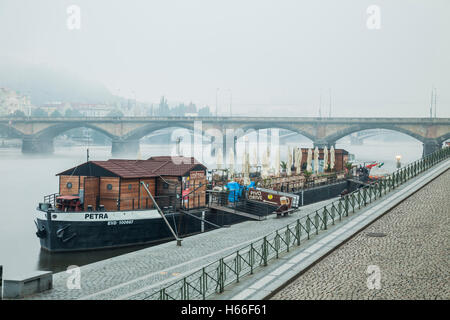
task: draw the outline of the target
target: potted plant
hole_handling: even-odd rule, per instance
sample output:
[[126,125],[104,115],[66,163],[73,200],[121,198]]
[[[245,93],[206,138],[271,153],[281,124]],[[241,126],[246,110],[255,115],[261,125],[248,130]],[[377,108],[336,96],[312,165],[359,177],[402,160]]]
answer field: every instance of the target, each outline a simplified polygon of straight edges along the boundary
[[281,169],[282,173],[286,173],[287,167],[287,163],[285,161],[281,161],[280,164]]

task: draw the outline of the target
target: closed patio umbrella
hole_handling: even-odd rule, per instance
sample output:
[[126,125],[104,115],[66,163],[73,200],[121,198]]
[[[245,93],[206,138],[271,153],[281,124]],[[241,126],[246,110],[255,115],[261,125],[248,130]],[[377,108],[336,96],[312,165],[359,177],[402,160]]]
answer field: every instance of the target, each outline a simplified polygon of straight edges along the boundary
[[311,148],[308,149],[307,160],[307,166],[306,170],[309,172],[313,171],[312,170],[312,152]]
[[280,150],[279,145],[277,148],[276,146],[275,163],[275,176],[279,176],[280,174]]
[[314,150],[314,171],[317,175],[319,171],[319,150],[317,146],[316,146]]
[[287,168],[286,170],[287,176],[291,176],[291,169],[293,162],[292,155],[292,151],[290,147],[288,147],[288,155]]
[[335,166],[335,151],[334,146],[331,146],[330,153],[330,169],[333,170]]
[[269,166],[270,168],[269,160],[268,151],[263,153],[262,164],[262,173],[261,171],[262,178],[267,178],[269,174]]
[[296,173],[297,175],[301,174],[301,168],[302,156],[302,152],[301,148],[298,148],[297,146],[295,156],[295,161]]
[[223,155],[222,150],[223,149],[219,148],[218,147],[216,155],[216,159],[217,169],[221,169],[223,164]]
[[229,155],[229,174],[230,178],[233,178],[235,173],[234,170],[235,165],[234,158],[234,153],[233,148],[230,148]]

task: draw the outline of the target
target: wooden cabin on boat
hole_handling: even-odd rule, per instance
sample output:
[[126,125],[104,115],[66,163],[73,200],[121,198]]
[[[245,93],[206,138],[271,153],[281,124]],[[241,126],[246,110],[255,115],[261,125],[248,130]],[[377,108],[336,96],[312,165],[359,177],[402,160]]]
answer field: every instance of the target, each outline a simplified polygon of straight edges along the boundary
[[84,211],[96,210],[117,211],[150,209],[155,206],[142,184],[143,182],[155,199],[160,208],[185,209],[201,208],[206,206],[206,167],[194,158],[162,156],[158,156],[143,160],[112,159],[105,161],[90,161],[59,173],[59,196],[79,196]]

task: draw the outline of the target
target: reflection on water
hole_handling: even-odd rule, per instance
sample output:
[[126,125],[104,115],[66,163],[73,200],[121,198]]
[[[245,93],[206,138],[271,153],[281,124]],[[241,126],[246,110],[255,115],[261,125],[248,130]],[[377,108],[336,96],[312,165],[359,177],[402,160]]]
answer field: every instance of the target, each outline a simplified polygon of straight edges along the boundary
[[[5,277],[36,270],[64,271],[70,265],[83,265],[137,250],[148,246],[136,246],[124,248],[72,253],[63,253],[51,254],[45,251],[41,251],[38,239],[35,234],[34,215],[37,204],[43,200],[43,196],[58,191],[58,180],[55,174],[85,161],[86,157],[86,147],[57,147],[54,155],[48,156],[28,156],[22,155],[20,149],[0,149],[0,213],[1,217],[0,232],[0,265],[4,266]],[[368,139],[363,146],[353,146],[346,144],[337,144],[336,148],[343,148],[356,155],[357,159],[361,161],[384,161],[387,170],[391,171],[395,169],[395,155],[402,154],[402,162],[406,163],[420,158],[422,151],[422,144],[414,140],[405,142],[382,142]],[[170,153],[172,146],[168,145],[141,145],[142,159],[157,155],[166,155]],[[111,157],[110,146],[90,146],[90,160],[106,160]]]

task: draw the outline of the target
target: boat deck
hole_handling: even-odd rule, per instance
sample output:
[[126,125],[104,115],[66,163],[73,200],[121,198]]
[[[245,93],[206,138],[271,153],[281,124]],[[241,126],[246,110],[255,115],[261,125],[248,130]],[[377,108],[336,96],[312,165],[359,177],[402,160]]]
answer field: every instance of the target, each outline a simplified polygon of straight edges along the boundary
[[233,225],[228,228],[223,228],[184,238],[181,247],[177,246],[176,240],[80,267],[81,271],[81,289],[67,289],[67,281],[71,274],[64,272],[53,274],[53,289],[42,293],[27,297],[27,299],[143,299],[152,292],[207,264],[217,260],[223,256],[236,250],[297,219],[322,207],[327,203],[332,202],[335,198],[299,208],[300,210],[285,217],[279,218],[274,215],[268,216],[266,220],[258,221],[247,221]]

